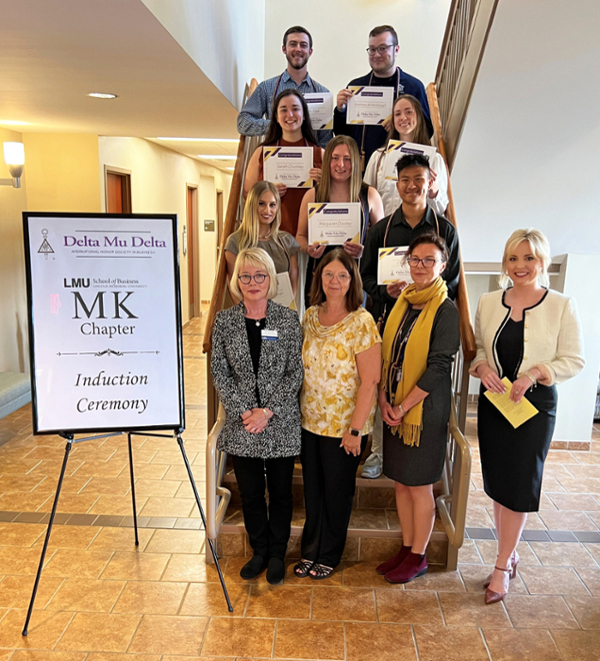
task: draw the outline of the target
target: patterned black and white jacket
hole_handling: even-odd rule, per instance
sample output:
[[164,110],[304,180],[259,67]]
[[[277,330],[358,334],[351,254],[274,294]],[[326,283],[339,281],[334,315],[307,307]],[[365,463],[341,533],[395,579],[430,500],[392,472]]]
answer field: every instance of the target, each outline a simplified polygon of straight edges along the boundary
[[[234,307],[221,311],[216,316],[212,338],[211,370],[214,384],[226,412],[226,421],[218,441],[218,449],[239,456],[268,459],[293,456],[300,453],[301,441],[301,417],[299,405],[299,393],[303,380],[302,351],[302,333],[297,313],[269,300],[267,308],[266,330],[277,330],[278,340],[262,341],[258,372],[255,377],[250,351],[245,320],[245,312],[243,302]],[[241,413],[259,406],[255,396],[257,386],[262,406],[274,412],[264,432],[255,435],[246,431],[241,420]]]

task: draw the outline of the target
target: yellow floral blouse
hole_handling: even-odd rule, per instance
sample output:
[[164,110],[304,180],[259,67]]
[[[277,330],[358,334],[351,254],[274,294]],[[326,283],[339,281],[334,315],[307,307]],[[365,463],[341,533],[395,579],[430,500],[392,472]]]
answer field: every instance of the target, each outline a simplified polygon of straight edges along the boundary
[[[341,438],[350,426],[360,382],[355,359],[356,354],[365,351],[382,341],[372,316],[362,307],[351,313],[341,321],[331,327],[321,326],[318,317],[318,307],[314,306],[307,310],[302,323],[304,335],[302,355],[304,368],[304,379],[301,394],[302,427],[308,431],[324,436]],[[361,433],[366,434],[372,430],[376,406],[376,398],[369,416]]]

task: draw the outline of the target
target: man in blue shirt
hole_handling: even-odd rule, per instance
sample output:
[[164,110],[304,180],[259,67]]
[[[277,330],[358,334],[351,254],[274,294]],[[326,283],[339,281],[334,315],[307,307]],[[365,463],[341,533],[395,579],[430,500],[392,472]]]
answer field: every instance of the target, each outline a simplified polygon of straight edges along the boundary
[[[417,98],[421,104],[425,118],[429,135],[433,135],[430,113],[424,85],[421,81],[401,70],[395,63],[399,50],[397,34],[392,26],[384,25],[374,28],[369,35],[369,45],[367,49],[371,70],[369,74],[351,81],[347,86],[389,86],[394,87],[394,99],[401,94],[410,94]],[[361,154],[363,173],[373,152],[385,143],[391,120],[381,125],[355,125],[346,123],[346,113],[347,103],[352,94],[348,89],[342,89],[337,96],[337,105],[334,111],[334,134],[351,136],[356,140]]]
[[[301,26],[293,26],[286,31],[283,38],[282,50],[287,60],[287,68],[283,73],[260,83],[253,94],[249,98],[238,116],[237,127],[240,134],[252,136],[265,134],[269,125],[272,111],[273,102],[279,92],[291,88],[299,90],[302,94],[330,92],[329,90],[312,79],[309,75],[307,69],[308,60],[312,54],[312,37],[308,31]],[[334,134],[331,130],[319,130],[317,134],[321,146],[325,147]]]

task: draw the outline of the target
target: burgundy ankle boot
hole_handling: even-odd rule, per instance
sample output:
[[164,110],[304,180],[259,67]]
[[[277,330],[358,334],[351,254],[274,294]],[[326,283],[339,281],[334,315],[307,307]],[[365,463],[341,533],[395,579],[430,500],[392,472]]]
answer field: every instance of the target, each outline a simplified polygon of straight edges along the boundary
[[406,583],[426,573],[428,568],[427,560],[425,554],[421,555],[410,552],[402,563],[397,568],[386,573],[385,578],[389,583]]
[[394,556],[388,560],[379,565],[376,569],[377,573],[384,575],[396,568],[404,561],[410,552],[412,547],[410,546],[402,546],[399,552]]

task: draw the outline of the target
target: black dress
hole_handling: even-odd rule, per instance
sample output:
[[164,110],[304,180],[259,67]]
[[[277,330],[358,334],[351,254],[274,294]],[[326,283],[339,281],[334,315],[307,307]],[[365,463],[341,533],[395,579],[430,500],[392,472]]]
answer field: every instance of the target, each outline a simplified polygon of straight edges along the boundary
[[[444,464],[451,402],[451,370],[454,356],[458,350],[460,341],[459,318],[456,307],[450,299],[446,299],[439,308],[433,323],[426,371],[418,381],[416,385],[429,394],[423,401],[422,427],[419,446],[409,446],[397,435],[393,434],[387,424],[383,424],[383,473],[388,477],[406,486],[421,486],[435,483],[441,478]],[[419,310],[410,309],[402,327],[409,328],[419,315]]]
[[[495,501],[511,510],[519,512],[538,512],[544,463],[552,438],[555,426],[557,395],[555,386],[544,386],[539,384],[526,392],[525,396],[540,412],[515,430],[507,420],[484,395],[485,388],[481,385],[478,403],[478,431],[481,462],[485,493]],[[501,378],[505,376],[512,381],[516,380],[523,356],[524,336],[524,321],[516,322],[509,318],[499,335],[496,345],[498,360],[502,371]]]

